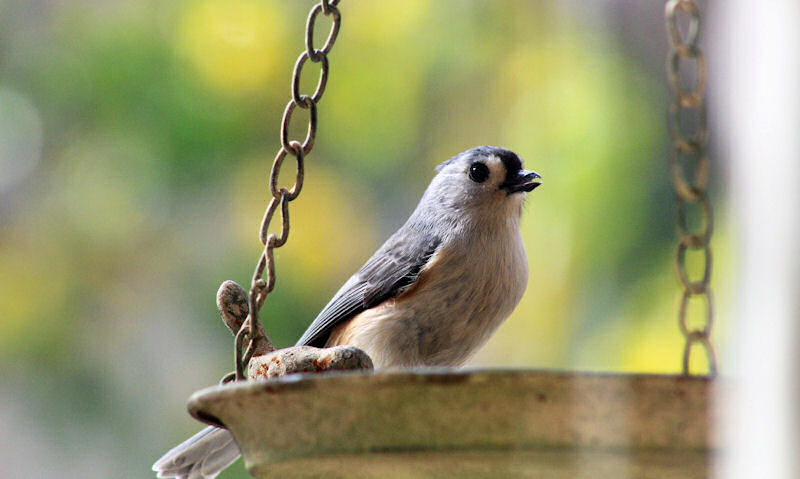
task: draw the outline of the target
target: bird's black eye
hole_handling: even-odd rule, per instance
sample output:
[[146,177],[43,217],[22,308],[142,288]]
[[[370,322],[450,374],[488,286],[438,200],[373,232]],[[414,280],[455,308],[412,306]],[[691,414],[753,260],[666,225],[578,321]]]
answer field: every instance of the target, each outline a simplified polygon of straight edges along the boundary
[[488,178],[490,173],[488,167],[484,163],[478,162],[474,162],[470,167],[469,172],[469,176],[471,180],[477,183],[482,183]]

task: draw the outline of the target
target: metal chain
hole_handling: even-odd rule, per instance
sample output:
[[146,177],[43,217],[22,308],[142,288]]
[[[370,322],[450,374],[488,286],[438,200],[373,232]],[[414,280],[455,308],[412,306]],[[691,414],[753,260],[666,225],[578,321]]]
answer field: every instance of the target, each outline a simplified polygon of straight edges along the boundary
[[[313,149],[317,128],[317,106],[324,93],[329,72],[328,56],[335,42],[340,28],[341,16],[337,6],[340,0],[323,0],[311,9],[307,19],[305,33],[305,49],[299,56],[294,67],[291,85],[291,97],[284,111],[280,132],[281,146],[272,163],[269,179],[269,188],[272,196],[261,223],[259,238],[264,247],[253,274],[249,296],[249,315],[236,336],[235,351],[236,380],[244,379],[244,372],[259,341],[266,341],[272,349],[269,339],[259,332],[260,317],[259,313],[268,295],[274,288],[276,279],[273,249],[282,247],[288,239],[290,227],[288,203],[297,198],[302,188],[304,176],[304,159]],[[289,127],[293,113],[297,107],[309,110],[309,121],[306,136],[302,143],[289,138]],[[309,95],[300,93],[300,79],[303,67],[308,60],[321,65],[320,76],[313,94]],[[296,175],[294,184],[290,189],[278,186],[278,177],[286,155],[290,155],[296,160]],[[320,50],[314,47],[314,31],[319,13],[332,18],[332,26],[325,42]],[[269,232],[269,228],[274,215],[279,209],[281,216],[280,236]],[[266,270],[266,279],[262,278]]]
[[[670,155],[670,173],[677,200],[677,229],[679,237],[676,264],[683,292],[678,313],[679,328],[685,339],[682,363],[684,375],[690,375],[690,360],[696,345],[704,349],[708,366],[708,375],[716,375],[716,357],[710,338],[713,322],[713,297],[709,283],[712,269],[712,259],[710,241],[713,229],[712,207],[706,190],[709,170],[707,151],[707,139],[708,135],[705,99],[706,69],[705,58],[699,46],[701,19],[701,12],[695,0],[669,0],[665,7],[666,28],[669,36],[670,52],[667,67],[669,81],[674,97],[669,109],[669,124],[673,150]],[[689,326],[687,317],[690,301],[703,301],[707,304],[704,324],[699,327]],[[686,262],[687,250],[696,250],[702,254],[704,267],[701,279],[692,278],[687,269]],[[694,63],[696,74],[694,84],[687,88],[683,87],[680,80],[681,74],[687,75],[692,67],[682,65],[682,61]],[[688,217],[690,205],[700,208],[701,227],[696,231],[691,228]],[[679,22],[688,22],[688,27],[683,34],[679,28]],[[696,120],[689,122],[684,120],[693,116]]]

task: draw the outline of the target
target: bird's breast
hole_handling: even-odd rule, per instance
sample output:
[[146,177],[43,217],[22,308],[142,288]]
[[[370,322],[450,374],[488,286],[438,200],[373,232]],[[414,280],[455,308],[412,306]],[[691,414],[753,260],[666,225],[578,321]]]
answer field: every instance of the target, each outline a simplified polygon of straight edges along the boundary
[[528,278],[527,261],[519,230],[515,228],[507,234],[474,235],[470,238],[459,238],[441,245],[422,269],[416,281],[402,294],[356,316],[341,327],[332,336],[336,344],[351,344],[362,348],[371,356],[376,367],[421,366],[454,366],[462,364],[479,348],[511,313],[524,293]]

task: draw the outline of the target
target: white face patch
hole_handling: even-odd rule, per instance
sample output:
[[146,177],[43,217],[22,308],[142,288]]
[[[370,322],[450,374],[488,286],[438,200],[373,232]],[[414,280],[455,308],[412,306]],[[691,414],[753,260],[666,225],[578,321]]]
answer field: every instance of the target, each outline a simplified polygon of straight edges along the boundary
[[505,166],[499,158],[495,156],[490,156],[484,160],[485,163],[490,171],[490,176],[486,183],[497,189],[505,180],[507,174]]

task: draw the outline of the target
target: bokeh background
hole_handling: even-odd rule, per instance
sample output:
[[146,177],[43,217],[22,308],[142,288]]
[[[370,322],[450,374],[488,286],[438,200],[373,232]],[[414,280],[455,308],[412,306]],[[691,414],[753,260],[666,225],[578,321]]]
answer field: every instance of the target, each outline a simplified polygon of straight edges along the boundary
[[[214,301],[216,289],[226,278],[247,285],[261,247],[256,234],[268,198],[267,173],[278,144],[278,130],[311,1],[243,0],[154,1],[150,0],[7,0],[0,3],[0,477],[152,477],[149,467],[161,453],[201,427],[185,413],[186,397],[232,370],[232,338],[219,320]],[[678,373],[683,342],[675,319],[680,291],[674,269],[675,240],[673,196],[667,172],[668,139],[665,112],[669,98],[664,69],[667,47],[660,1],[424,1],[382,2],[344,0],[340,35],[332,52],[329,83],[319,107],[319,131],[300,198],[291,204],[292,229],[288,244],[276,253],[278,283],[263,310],[267,329],[278,346],[290,346],[340,285],[409,214],[440,162],[469,147],[484,144],[502,145],[519,153],[545,184],[528,198],[522,225],[531,273],[527,292],[516,312],[471,363],[477,366]],[[729,311],[732,243],[724,194],[726,173],[715,166],[712,188],[716,210],[714,287],[717,301],[716,346],[724,354]],[[308,63],[301,90],[312,89],[318,70]],[[247,478],[240,461],[220,478]],[[295,114],[293,137],[302,135],[304,115]],[[690,311],[694,321],[703,315],[702,306]]]

